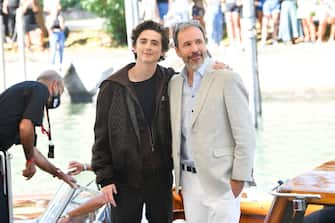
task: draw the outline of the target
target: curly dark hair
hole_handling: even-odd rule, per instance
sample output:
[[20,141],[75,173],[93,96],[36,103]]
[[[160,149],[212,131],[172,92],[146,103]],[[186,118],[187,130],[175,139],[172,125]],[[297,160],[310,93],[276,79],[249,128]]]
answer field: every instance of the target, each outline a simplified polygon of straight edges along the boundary
[[[146,20],[135,27],[135,29],[133,29],[131,38],[132,40],[132,46],[135,47],[136,43],[137,40],[141,33],[146,30],[152,30],[157,32],[161,34],[162,40],[161,38],[162,46],[163,56],[160,57],[159,61],[165,59],[165,53],[168,51],[169,47],[169,30],[162,25],[158,23],[151,20]],[[135,53],[134,52],[135,58],[136,59],[137,58],[137,54]]]

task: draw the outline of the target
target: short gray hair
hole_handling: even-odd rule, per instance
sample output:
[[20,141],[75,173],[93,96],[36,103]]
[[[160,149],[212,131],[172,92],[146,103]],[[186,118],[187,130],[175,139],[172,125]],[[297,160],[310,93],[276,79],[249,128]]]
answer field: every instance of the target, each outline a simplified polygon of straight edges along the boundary
[[43,71],[37,78],[37,81],[45,82],[49,82],[56,81],[59,87],[64,88],[64,85],[63,80],[59,73],[56,71],[51,69]]
[[198,20],[191,20],[189,21],[176,24],[173,28],[173,39],[175,47],[178,47],[179,43],[178,42],[178,36],[179,32],[184,30],[190,27],[194,27],[199,29],[202,33],[205,41],[207,44],[207,39],[205,30],[203,26],[202,26]]

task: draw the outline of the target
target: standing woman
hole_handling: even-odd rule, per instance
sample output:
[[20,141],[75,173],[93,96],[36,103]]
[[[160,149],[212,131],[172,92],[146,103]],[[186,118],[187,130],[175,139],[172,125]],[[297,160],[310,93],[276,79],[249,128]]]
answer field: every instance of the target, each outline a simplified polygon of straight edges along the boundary
[[43,43],[43,34],[38,24],[36,19],[36,15],[39,11],[40,10],[39,3],[35,0],[22,0],[21,3],[20,9],[23,14],[24,25],[25,39],[25,43],[27,48],[30,49],[31,47],[32,41],[32,37],[36,36],[38,39],[38,43],[40,50],[44,50]]
[[334,38],[335,36],[335,0],[320,0],[319,2],[318,15],[319,24],[318,28],[318,32],[317,37],[318,35],[317,41],[318,43],[322,43],[326,33],[328,23],[329,25],[330,23],[331,28],[328,42],[333,43],[335,42]]
[[225,5],[225,11],[226,19],[227,25],[226,23],[227,28],[227,32],[230,46],[236,46],[238,47],[242,45],[241,24],[240,24],[242,9],[242,1],[240,0],[226,0]]
[[268,36],[268,27],[272,21],[272,44],[277,44],[279,28],[280,10],[281,5],[279,0],[265,0],[263,6],[263,16],[262,25],[261,44],[264,48],[266,45],[267,40]]
[[[48,31],[49,38],[50,54],[50,60],[51,64],[56,65],[54,64],[59,65],[59,70],[61,67],[62,63],[65,44],[65,25],[64,18],[62,14],[62,9],[61,4],[59,0],[55,0],[51,1],[43,1],[48,4],[44,4],[44,12],[46,15],[46,27]],[[58,51],[58,60],[56,63],[56,55]]]
[[16,41],[17,36],[16,27],[16,11],[19,6],[20,1],[18,0],[4,0],[3,3],[2,11],[6,16],[3,18],[7,17],[7,24],[4,25],[6,30],[6,25],[7,25],[8,31],[8,35],[9,39],[7,38],[5,39],[10,41],[8,42],[15,41]]
[[171,0],[155,0],[157,1],[157,5],[159,16],[162,22],[164,20],[164,16],[167,14],[171,4],[172,4],[173,1]]
[[208,43],[212,46],[216,47],[219,46],[223,36],[223,14],[221,8],[221,1],[219,0],[207,0],[206,2],[207,4],[205,17],[206,31],[208,39]]
[[254,2],[255,6],[255,10],[257,22],[258,22],[259,27],[260,31],[262,26],[263,10],[263,5],[265,0],[255,0]]
[[304,42],[312,42],[312,43],[316,41],[316,27],[314,23],[314,15],[315,17],[318,1],[316,0],[299,0],[297,1],[298,5],[298,9],[297,12],[298,16],[301,20],[303,30],[304,34]]
[[198,20],[203,27],[205,28],[205,23],[204,19],[205,11],[205,5],[203,0],[193,0],[192,13],[192,19],[194,20]]
[[142,0],[143,14],[141,15],[143,20],[143,21],[148,20],[152,20],[156,22],[161,22],[160,16],[159,15],[159,11],[157,5],[157,0]]
[[297,17],[297,1],[295,0],[283,0],[281,4],[280,23],[279,29],[279,33],[280,39],[282,39],[284,43],[289,44],[293,44],[297,43],[299,39],[303,36],[300,22]]

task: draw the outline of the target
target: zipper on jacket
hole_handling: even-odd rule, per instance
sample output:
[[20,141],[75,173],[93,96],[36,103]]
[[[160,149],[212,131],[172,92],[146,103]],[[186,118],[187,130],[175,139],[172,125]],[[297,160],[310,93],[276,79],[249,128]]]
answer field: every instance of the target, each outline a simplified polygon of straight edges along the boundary
[[151,147],[152,152],[154,152],[155,148],[154,147],[154,141],[153,137],[152,130],[153,129],[149,128],[150,135]]
[[[154,146],[154,141],[152,132],[154,120],[153,119],[151,126],[149,126],[149,123],[147,128],[149,133],[149,138],[151,139],[149,139],[151,146],[150,144],[151,148],[151,150],[153,153],[155,149]],[[140,109],[139,109],[141,113],[143,119],[146,120],[144,114],[143,110],[136,96],[134,96],[132,91],[131,90],[129,91],[131,96],[137,105]],[[156,116],[157,111],[157,107],[155,113]],[[155,115],[154,118],[155,120]]]
[[[148,128],[150,139],[151,147],[151,151],[154,152],[155,150],[155,145],[153,133],[154,129],[154,124],[157,117],[158,112],[160,107],[161,98],[164,96],[163,93],[165,89],[166,87],[167,89],[167,85],[164,85],[160,87],[158,91],[159,91],[157,95],[159,95],[158,99],[156,99],[156,103],[154,116],[152,122],[150,127],[149,122],[148,124]],[[132,90],[129,90],[130,94],[133,98],[135,101],[135,103],[142,109],[140,109],[142,117],[145,119],[144,113],[142,108],[137,98],[133,93]]]
[[157,95],[159,95],[158,100],[156,100],[156,103],[154,116],[150,127],[149,128],[151,140],[152,151],[153,153],[155,149],[154,147],[155,145],[153,133],[154,129],[154,123],[156,123],[156,121],[159,109],[160,109],[161,101],[162,97],[164,97],[163,93],[165,89],[168,86],[162,86],[162,88],[158,90],[160,90]]

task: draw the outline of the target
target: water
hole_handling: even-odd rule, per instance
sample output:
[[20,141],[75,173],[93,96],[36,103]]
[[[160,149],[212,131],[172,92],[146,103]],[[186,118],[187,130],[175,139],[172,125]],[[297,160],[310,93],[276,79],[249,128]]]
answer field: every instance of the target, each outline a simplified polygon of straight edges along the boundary
[[[270,189],[276,185],[276,181],[280,179],[285,180],[307,171],[324,162],[335,158],[335,104],[333,100],[328,99],[326,100],[300,100],[296,101],[282,100],[267,100],[263,102],[263,115],[261,125],[257,132],[257,147],[255,165],[255,176],[257,183],[256,192],[265,195]],[[55,158],[52,162],[65,169],[69,161],[74,160],[85,162],[90,162],[91,152],[91,148],[93,141],[93,128],[95,116],[95,103],[85,104],[72,104],[66,99],[59,108],[51,112],[51,118],[53,135],[55,147]],[[21,171],[24,166],[24,157],[21,146],[9,149],[14,156],[12,161],[13,183],[13,191],[14,195],[23,194],[53,193],[59,186],[61,182],[40,170],[31,180],[27,181],[21,176]],[[47,155],[47,138],[38,131],[38,147],[43,154]],[[93,178],[93,173],[87,173],[79,176],[79,180],[84,181],[88,181]]]
[[[95,104],[72,104],[68,101],[64,101],[58,109],[52,110],[50,114],[53,142],[55,146],[55,158],[49,160],[65,171],[70,160],[76,160],[89,163],[91,155],[91,149],[93,142],[93,130],[95,115]],[[25,161],[23,151],[21,146],[15,146],[9,150],[13,156],[12,162],[13,188],[13,195],[25,194],[54,193],[59,186],[61,181],[40,170],[38,170],[34,177],[28,181],[21,175],[21,172],[24,167]],[[46,156],[48,151],[48,141],[46,136],[42,134],[39,128],[37,128],[38,140],[37,148]],[[93,174],[87,173],[78,176],[79,182],[87,182],[93,179]]]
[[311,169],[319,165],[324,162],[335,158],[334,150],[335,140],[335,106],[334,101],[328,100],[323,101],[265,101],[263,105],[264,110],[263,119],[261,127],[257,132],[257,145],[255,173],[259,191],[266,192],[276,185],[277,179],[286,180]]
[[[335,45],[323,44],[308,45],[304,44],[289,46],[271,46],[259,50],[259,71],[262,93],[264,97],[268,99],[263,102],[263,114],[261,126],[257,131],[257,147],[255,165],[255,176],[257,184],[256,193],[265,194],[276,185],[277,180],[285,180],[307,171],[324,162],[335,158],[334,154],[335,142],[335,106],[334,99],[320,99],[320,95],[329,95],[334,98],[335,79],[333,73],[333,56]],[[90,162],[91,152],[93,141],[93,128],[95,116],[95,103],[71,105],[66,95],[61,99],[65,99],[59,108],[51,112],[53,139],[55,146],[55,159],[51,161],[65,170],[69,161],[76,160],[83,162]],[[85,77],[84,82],[95,83],[93,79],[102,71],[111,66],[116,70],[133,59],[133,55],[126,49],[114,49],[110,51],[92,48],[87,55],[87,48],[72,52],[67,50],[66,56],[74,62],[80,74]],[[20,175],[25,163],[21,145],[10,150],[14,156],[13,162],[13,194],[29,194],[52,193],[59,187],[60,182],[40,170],[31,180],[27,181]],[[243,61],[245,56],[242,52],[236,52],[229,49],[220,47],[211,51],[215,58],[228,64],[244,78],[247,78]],[[44,69],[45,59],[38,55],[29,55],[28,66],[28,79],[35,79],[40,69]],[[183,63],[171,49],[162,64],[175,67],[179,71]],[[46,155],[48,151],[47,138],[38,131],[39,136],[38,147],[42,153]],[[7,75],[8,85],[21,81],[21,75]],[[94,177],[92,173],[87,173],[79,176],[79,180],[86,181]],[[9,61],[7,68],[15,69],[19,66],[13,58],[13,62]],[[269,100],[274,98],[287,98],[287,100]],[[292,98],[302,98],[303,100],[289,100]],[[93,62],[91,58],[100,58]]]

